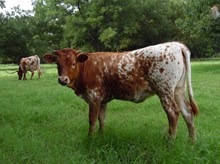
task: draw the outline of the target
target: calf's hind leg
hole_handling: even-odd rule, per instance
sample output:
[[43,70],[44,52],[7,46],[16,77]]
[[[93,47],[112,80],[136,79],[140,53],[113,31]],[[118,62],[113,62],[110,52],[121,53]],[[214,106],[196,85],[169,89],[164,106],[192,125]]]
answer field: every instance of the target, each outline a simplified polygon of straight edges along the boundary
[[104,131],[104,121],[106,113],[107,104],[101,104],[98,118],[100,127],[99,126],[99,131],[102,132]]
[[176,137],[177,128],[178,120],[180,112],[179,108],[178,107],[178,106],[175,101],[174,96],[169,96],[165,95],[167,96],[160,96],[160,100],[164,110],[166,111],[164,112],[166,112],[169,124],[169,139],[175,139]]
[[191,111],[191,108],[188,102],[185,97],[185,92],[184,88],[183,88],[180,87],[175,89],[175,99],[181,111],[183,117],[187,125],[189,133],[189,137],[194,141],[196,138],[195,128],[193,119],[193,115]]
[[42,71],[40,69],[38,72],[38,77],[39,79],[42,75]]

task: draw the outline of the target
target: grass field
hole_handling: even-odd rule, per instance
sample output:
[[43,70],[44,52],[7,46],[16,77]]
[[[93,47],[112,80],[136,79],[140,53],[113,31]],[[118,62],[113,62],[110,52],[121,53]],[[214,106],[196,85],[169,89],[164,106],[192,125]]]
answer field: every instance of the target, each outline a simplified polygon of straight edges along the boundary
[[192,74],[194,95],[200,109],[200,113],[195,119],[195,124],[197,132],[197,140],[195,144],[188,142],[188,134],[187,129],[182,117],[180,117],[178,129],[177,137],[172,146],[168,147],[166,137],[168,125],[167,119],[157,97],[155,96],[140,104],[136,104],[129,102],[115,100],[109,103],[107,112],[105,133],[100,135],[96,132],[92,139],[87,138],[88,127],[88,111],[86,103],[75,95],[73,91],[65,87],[60,86],[57,82],[57,71],[55,65],[43,65],[44,76],[38,80],[36,73],[33,80],[21,81],[17,81],[17,74],[9,74],[4,71],[18,67],[14,65],[0,65],[0,163],[4,164],[25,163],[81,163],[168,163],[220,163],[220,65],[220,61],[207,61],[205,62],[192,62]]

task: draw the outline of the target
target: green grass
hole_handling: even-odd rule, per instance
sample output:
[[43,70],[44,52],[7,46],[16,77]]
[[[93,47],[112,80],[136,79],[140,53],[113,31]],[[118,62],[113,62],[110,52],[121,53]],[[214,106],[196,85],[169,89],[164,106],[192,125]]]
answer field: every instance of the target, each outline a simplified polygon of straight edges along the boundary
[[17,74],[9,74],[4,71],[8,69],[12,70],[18,66],[12,65],[0,65],[0,153],[0,163],[8,164],[13,163],[120,163],[220,163],[220,130],[219,126],[220,114],[220,61],[207,61],[205,62],[192,62],[192,70],[193,88],[195,97],[200,109],[199,116],[195,118],[195,124],[198,138],[195,144],[188,143],[188,134],[187,129],[182,117],[180,117],[178,129],[177,137],[173,144],[168,147],[166,138],[168,125],[166,116],[156,96],[151,98],[140,104],[122,101],[113,101],[109,103],[107,112],[105,133],[100,135],[96,132],[92,139],[87,137],[88,127],[88,111],[86,103],[75,95],[73,91],[68,88],[60,86],[57,82],[57,71],[55,65],[43,65],[44,76],[39,80],[35,74],[33,81],[17,81]]

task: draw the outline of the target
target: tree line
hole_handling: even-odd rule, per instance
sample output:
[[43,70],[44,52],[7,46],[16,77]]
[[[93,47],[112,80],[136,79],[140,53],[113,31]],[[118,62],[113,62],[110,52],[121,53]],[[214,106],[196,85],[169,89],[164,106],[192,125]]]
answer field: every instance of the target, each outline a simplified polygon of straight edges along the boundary
[[[127,51],[167,41],[179,41],[185,43],[191,50],[192,56],[197,58],[210,57],[220,53],[220,17],[212,18],[211,7],[214,6],[220,9],[219,0],[128,0],[32,0],[33,7],[33,11],[29,11],[22,10],[19,6],[14,7],[12,11],[5,14],[0,13],[0,63],[18,62],[21,57],[36,54],[41,57],[46,53],[54,49],[61,49],[67,47],[71,47],[85,51]],[[0,0],[0,8],[5,9],[5,0]]]

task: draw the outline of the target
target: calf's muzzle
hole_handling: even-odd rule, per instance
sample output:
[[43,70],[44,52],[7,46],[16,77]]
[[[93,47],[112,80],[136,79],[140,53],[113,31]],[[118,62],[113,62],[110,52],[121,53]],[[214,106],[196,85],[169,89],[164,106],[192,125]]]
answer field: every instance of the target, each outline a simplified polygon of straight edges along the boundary
[[70,81],[68,77],[66,76],[59,76],[58,79],[59,84],[63,85],[61,86],[66,86]]

